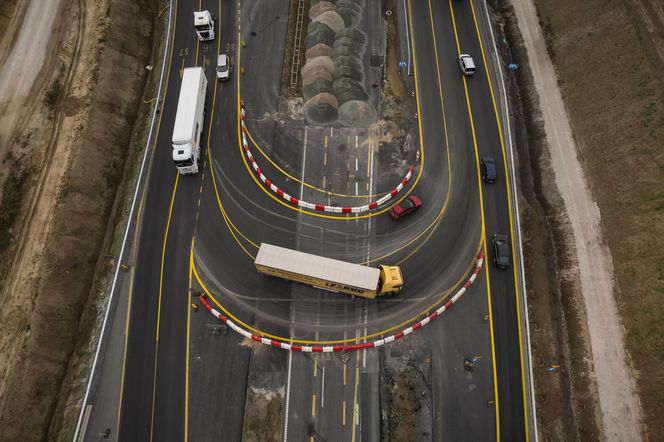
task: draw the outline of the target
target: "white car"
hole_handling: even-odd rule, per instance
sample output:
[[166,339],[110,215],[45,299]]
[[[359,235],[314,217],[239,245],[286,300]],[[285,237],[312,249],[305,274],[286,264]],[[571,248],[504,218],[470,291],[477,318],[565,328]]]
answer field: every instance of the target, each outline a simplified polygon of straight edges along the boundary
[[467,54],[461,54],[459,57],[459,65],[463,75],[469,76],[473,75],[476,69],[475,64],[471,56]]
[[217,78],[222,81],[226,81],[230,79],[230,75],[231,69],[230,60],[229,56],[225,54],[222,54],[218,56],[216,71]]

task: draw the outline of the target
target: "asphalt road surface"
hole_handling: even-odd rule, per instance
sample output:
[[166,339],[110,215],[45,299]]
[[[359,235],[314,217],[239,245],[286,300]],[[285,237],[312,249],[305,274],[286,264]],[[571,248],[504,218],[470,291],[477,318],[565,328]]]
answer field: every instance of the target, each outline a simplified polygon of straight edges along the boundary
[[[355,343],[397,331],[439,306],[465,282],[482,248],[488,259],[478,279],[453,310],[395,345],[400,351],[420,347],[417,358],[430,366],[431,428],[424,431],[434,440],[526,440],[529,429],[526,423],[515,270],[496,270],[491,264],[491,234],[510,233],[513,226],[498,116],[483,53],[488,41],[476,25],[481,10],[469,2],[406,2],[415,80],[410,81],[417,105],[417,117],[407,123],[411,148],[390,151],[379,129],[308,126],[279,118],[279,94],[289,5],[281,0],[235,2],[223,0],[176,1],[177,8],[166,87],[146,193],[142,203],[137,252],[131,278],[125,349],[115,357],[122,359],[121,377],[116,372],[117,400],[96,396],[91,422],[104,422],[118,440],[241,440],[247,388],[259,384],[283,389],[282,422],[273,431],[283,432],[283,440],[381,440],[381,415],[387,405],[381,391],[381,371],[392,354],[391,348],[333,355],[292,353],[245,342],[237,334],[225,332],[217,320],[202,310],[192,310],[193,293],[205,289],[216,303],[242,325],[263,334],[303,343]],[[401,293],[374,300],[357,299],[259,275],[252,262],[262,242],[368,265],[399,264],[406,282]],[[197,176],[178,176],[171,160],[171,137],[183,67],[203,66],[209,82],[202,168]],[[415,175],[396,201],[414,192],[425,202],[418,213],[397,223],[387,216],[385,207],[360,216],[314,213],[297,209],[270,192],[257,180],[242,151],[239,128],[240,100],[244,103],[252,152],[265,175],[291,195],[318,204],[363,205],[393,188],[413,164]],[[217,15],[219,31],[213,42],[199,44],[189,22],[195,9],[207,9]],[[492,155],[499,164],[499,183],[485,186],[479,178],[479,156]],[[214,68],[217,53],[231,54],[235,65],[229,82],[217,83]],[[473,77],[461,77],[457,63],[459,52],[472,54],[479,69]],[[471,373],[463,370],[463,358],[480,355],[481,368]],[[367,9],[380,7],[380,2],[367,0]],[[97,440],[94,430],[85,439]]]

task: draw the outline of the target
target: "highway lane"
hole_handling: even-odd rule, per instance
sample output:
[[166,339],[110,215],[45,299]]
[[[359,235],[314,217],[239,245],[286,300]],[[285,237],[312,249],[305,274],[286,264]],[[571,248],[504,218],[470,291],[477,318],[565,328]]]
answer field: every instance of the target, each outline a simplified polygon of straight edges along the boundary
[[[467,117],[472,125],[474,142],[478,157],[491,156],[496,159],[500,176],[497,185],[482,186],[485,230],[485,242],[490,249],[492,234],[497,233],[507,233],[513,238],[512,225],[505,158],[492,91],[489,86],[488,71],[483,59],[481,44],[476,25],[476,18],[470,2],[449,2],[431,2],[436,32],[439,39],[443,59],[452,61],[461,53],[470,53],[479,67],[474,76],[463,79],[463,101],[459,106],[467,109]],[[495,346],[498,407],[501,438],[512,440],[525,440],[528,433],[525,420],[525,402],[523,377],[520,321],[518,315],[518,297],[514,266],[505,272],[490,265],[487,269],[490,279],[490,289]]]
[[[177,10],[172,43],[173,50],[156,141],[156,146],[149,175],[149,182],[142,208],[142,218],[134,280],[130,320],[128,329],[119,424],[119,439],[124,440],[179,440],[184,437],[186,424],[185,403],[186,335],[189,306],[188,287],[189,251],[195,223],[196,206],[202,175],[190,177],[178,177],[171,158],[171,136],[179,92],[180,71],[183,67],[207,65],[209,61],[208,47],[199,44],[190,26],[191,12],[200,6],[198,2],[181,0],[175,3]],[[207,66],[208,81],[215,81],[211,71],[213,67]],[[215,2],[209,1],[211,10]]]
[[[206,279],[206,283],[217,288],[219,293],[229,293],[242,291],[244,285],[244,292],[248,288],[253,288],[254,293],[236,293],[243,296],[242,302],[235,308],[230,309],[237,314],[245,314],[244,320],[250,324],[256,323],[257,308],[265,308],[259,304],[271,303],[268,312],[261,312],[263,322],[272,323],[281,316],[285,323],[281,325],[281,329],[294,318],[299,322],[309,320],[307,330],[294,337],[312,339],[311,320],[318,322],[317,327],[329,327],[321,330],[329,335],[330,327],[334,326],[338,329],[345,329],[353,325],[347,323],[340,326],[333,322],[339,322],[340,316],[337,311],[329,316],[321,316],[319,300],[325,299],[325,310],[336,303],[346,309],[343,318],[353,320],[355,326],[363,324],[363,309],[359,309],[354,305],[335,295],[319,293],[315,290],[300,286],[296,286],[290,291],[288,284],[280,281],[267,281],[263,278],[257,277],[252,267],[250,258],[242,249],[235,259],[230,257],[232,253],[238,253],[239,248],[231,243],[235,240],[228,231],[233,230],[226,227],[226,232],[217,228],[210,229],[208,233],[203,234],[203,230],[208,228],[201,225],[198,234],[205,238],[200,249],[197,245],[196,255],[201,269]],[[250,186],[245,185],[248,177],[238,174],[237,168],[232,165],[237,158],[238,153],[232,151],[224,151],[225,162],[220,163],[216,176],[220,177],[218,182],[221,189],[221,195],[230,218],[236,220],[242,220],[242,227],[241,231],[249,236],[249,231],[253,235],[252,238],[271,237],[274,221],[286,222],[288,210],[281,212],[283,206],[271,199],[255,195],[251,189],[251,181],[247,181]],[[310,405],[314,404],[313,395],[322,396],[322,385],[314,384],[307,380],[307,374],[313,371],[312,362],[301,355],[294,355],[290,362],[292,372],[302,381],[297,384],[297,389],[293,390],[289,406],[293,407],[289,412],[289,416],[299,418],[298,425],[288,427],[300,433],[291,434],[295,439],[306,434],[308,421],[304,417],[308,410],[311,416],[316,412],[316,408]],[[369,394],[375,398],[376,394],[366,393],[372,388],[365,388],[365,385],[371,386],[371,380],[361,384],[349,379],[353,387],[348,391],[343,390],[328,400],[341,404],[341,412],[328,411],[323,415],[317,413],[321,427],[330,430],[346,420],[350,422],[354,421],[353,416],[368,416],[367,410],[377,408],[370,406],[371,401],[365,397]],[[445,261],[446,256],[450,263],[446,262],[438,275],[431,276],[432,280],[441,276],[448,279],[452,276],[458,277],[470,260],[463,262],[450,254],[441,257],[440,248],[448,250],[455,250],[454,244],[448,247],[440,243],[441,239],[437,238],[438,247],[430,249],[427,255],[423,255],[420,262],[413,258],[414,265],[412,271],[421,271],[422,279],[427,279],[426,265],[434,256],[439,260]],[[322,221],[314,220],[300,221],[298,225],[299,238],[313,237],[315,235],[305,232],[309,230],[321,230],[320,226],[323,225],[326,231],[340,228],[335,225],[338,221]],[[440,209],[445,199],[444,192],[446,187],[422,187],[432,192],[439,192],[437,197],[431,196],[430,200],[436,202],[438,206],[434,203],[429,205],[431,211],[428,215],[423,208],[422,222],[435,217],[436,209]],[[438,112],[425,113],[421,114],[423,119],[432,118],[429,124],[425,123],[425,128],[439,128],[437,133],[430,138],[436,140],[443,140],[444,136],[441,132],[441,111],[439,106]],[[469,235],[457,234],[448,229],[443,237],[448,241],[454,241],[463,242],[468,249],[468,257],[472,256],[476,250],[476,243],[466,240]],[[454,210],[449,212],[458,216],[449,227],[464,228],[471,232],[480,228],[478,224],[459,222],[463,216],[460,211]],[[361,258],[362,252],[367,248],[361,244],[344,242],[344,246],[350,249],[344,253],[353,258]],[[302,170],[303,162],[306,176],[306,169],[315,170],[320,166],[320,158],[318,158],[319,164],[310,154],[308,162],[300,160],[301,164],[290,165],[293,170]],[[474,192],[459,192],[459,197],[455,198],[456,204],[466,203],[468,207],[473,207],[477,210],[478,202],[467,195],[477,194]],[[394,224],[384,216],[376,219],[376,224],[382,224],[386,237],[389,233],[390,228],[394,233]],[[342,365],[335,370],[330,368],[325,379],[338,379],[343,370]],[[437,150],[439,161],[445,151],[440,141],[431,148],[433,155]],[[369,371],[365,371],[364,357],[362,367],[364,377],[376,370],[376,364],[369,361]],[[426,109],[441,105],[436,96],[431,96],[431,104],[427,105]],[[477,184],[471,173],[467,181],[464,190]],[[352,439],[353,431],[357,431],[356,425],[349,425],[345,430]],[[251,85],[247,86],[243,76],[243,90],[248,90],[250,94],[257,89]],[[251,97],[243,94],[248,110],[252,111]],[[245,206],[253,204],[260,215],[258,220],[254,210],[246,211]],[[210,202],[204,197],[202,207],[214,207],[215,201]],[[439,178],[440,170],[432,169],[430,173],[433,178]],[[327,239],[321,238],[322,247],[329,248],[330,244]],[[248,223],[244,216],[249,215],[249,211],[256,222]],[[412,229],[418,220],[414,220],[409,227],[402,227],[406,224],[398,225],[402,229]],[[429,84],[436,79],[431,72],[429,78],[422,81]],[[289,231],[288,226],[276,232],[280,236]],[[304,135],[301,131],[299,136],[294,136],[293,140],[304,140]],[[360,366],[356,364],[350,371],[360,373]],[[221,264],[218,250],[223,250],[223,260],[225,265]],[[358,402],[362,402],[367,399],[367,406],[360,411],[361,406]],[[460,156],[468,163],[473,156]],[[356,391],[365,392],[362,398],[358,398]],[[261,225],[261,218],[263,214],[268,221]],[[357,228],[351,225],[350,232],[358,232]],[[292,241],[296,238],[287,236],[285,241]],[[307,304],[307,300],[310,306],[301,310],[303,304]],[[349,306],[355,314],[346,312]],[[432,182],[440,182],[440,179],[432,179]],[[298,300],[295,304],[289,301],[293,299]],[[251,70],[246,77],[251,79]],[[249,123],[252,119],[251,113],[249,113]],[[335,244],[339,240],[333,240],[331,244]],[[278,297],[278,302],[270,300]],[[342,412],[346,403],[346,413]],[[240,295],[233,300],[238,302]],[[258,119],[261,113],[256,111]],[[210,220],[210,216],[206,216],[205,220]],[[462,268],[454,268],[460,264]],[[296,190],[290,191],[297,195]],[[316,245],[321,249],[321,243]],[[226,179],[226,175],[233,178]],[[245,243],[241,239],[238,243]],[[265,295],[269,295],[270,302]],[[375,418],[368,420],[375,422]],[[431,160],[432,165],[437,164]],[[261,204],[255,203],[262,200]],[[450,274],[445,274],[446,269]],[[313,167],[309,164],[313,161]],[[337,419],[341,413],[341,419]],[[261,191],[260,187],[254,186]],[[260,80],[264,81],[262,75]],[[477,220],[477,215],[473,218]],[[310,403],[309,398],[313,398]],[[357,409],[359,414],[355,414]],[[259,303],[260,298],[263,302]],[[324,421],[321,416],[325,417]],[[294,316],[290,315],[294,312]]]
[[[242,164],[242,154],[237,145],[237,112],[234,105],[235,81],[216,87],[217,100],[210,138],[211,161],[200,177],[181,177],[174,200],[164,263],[163,296],[161,306],[161,329],[158,350],[154,338],[158,305],[135,295],[130,330],[121,425],[128,436],[146,436],[146,424],[161,441],[184,432],[186,336],[188,315],[187,280],[190,241],[194,234],[195,219],[191,216],[198,212],[196,260],[204,280],[219,293],[234,295],[231,306],[246,322],[284,336],[294,332],[288,325],[294,317],[305,326],[293,336],[303,339],[339,339],[341,330],[375,330],[405,313],[416,313],[422,308],[409,301],[375,304],[370,309],[364,301],[354,302],[312,289],[259,277],[253,268],[251,257],[260,241],[267,240],[320,253],[330,250],[347,259],[361,262],[368,245],[372,246],[372,259],[405,245],[405,250],[390,255],[393,260],[403,260],[404,272],[416,281],[404,295],[427,291],[429,297],[452,285],[454,278],[463,273],[475,251],[479,225],[475,172],[469,166],[474,154],[463,140],[468,140],[469,126],[453,120],[466,117],[461,112],[444,113],[434,94],[419,94],[424,112],[420,112],[427,168],[419,188],[429,202],[416,220],[396,226],[385,216],[350,222],[304,216],[267,196]],[[198,435],[213,435],[231,428],[230,434],[238,434],[242,410],[237,404],[244,398],[242,377],[248,365],[249,350],[239,348],[233,337],[219,338],[211,333],[210,320],[192,317],[191,340],[191,420],[196,419]],[[158,285],[154,277],[161,269],[161,260],[153,258],[164,246],[165,225],[176,174],[170,160],[170,130],[160,130],[157,144],[169,147],[156,152],[144,213],[162,214],[144,224],[140,249],[151,251],[140,254],[136,272],[147,276],[136,280],[134,293],[157,293]],[[365,429],[376,417],[365,419],[377,394],[373,389],[377,364],[370,355],[368,364],[328,363],[326,379],[344,379],[353,387],[327,398],[339,404],[337,411],[326,411],[321,427],[331,432],[347,416],[351,422],[357,405]],[[450,198],[445,216],[433,224],[446,199],[444,140],[441,123],[444,119],[455,128],[448,133],[453,159],[454,184],[459,186]],[[254,87],[264,79],[249,72],[243,79],[242,98],[248,103],[249,119],[261,119],[261,87]],[[324,156],[310,154],[308,161],[299,156],[288,166],[309,181],[325,186],[319,173]],[[164,105],[164,127],[171,128],[179,90],[177,76],[171,75]],[[322,384],[300,383],[292,407],[311,406],[313,393],[321,400]],[[233,2],[224,2],[221,18],[223,45],[234,42]],[[313,378],[315,362],[297,354],[291,362],[293,373],[302,379]],[[204,405],[220,391],[232,396],[235,409],[226,413]],[[435,57],[431,38],[419,38],[427,31],[417,23],[416,49],[427,59]],[[418,82],[428,89],[437,82],[434,66],[425,66],[418,74]],[[175,32],[176,49],[196,47],[194,33]],[[196,2],[184,2],[178,6],[178,20],[186,22]],[[266,148],[279,149],[297,139],[301,143],[305,134],[296,132],[293,137]],[[414,232],[422,232],[433,223],[432,233],[409,245]],[[153,399],[140,386],[151,382],[155,387]],[[352,437],[356,425],[348,425],[340,434]],[[295,431],[306,434],[308,421],[302,420]],[[206,68],[211,89],[214,81],[212,66]],[[173,72],[183,64],[176,56],[171,65]],[[414,20],[427,19],[426,11],[413,14]],[[452,64],[439,63],[444,77]],[[387,180],[375,183],[376,188],[392,185]],[[192,51],[183,58],[186,65],[192,62]],[[439,268],[432,273],[431,262],[439,262]],[[210,364],[192,364],[197,357]],[[298,187],[285,180],[295,195]],[[312,323],[321,330],[318,336],[312,330]],[[345,323],[337,321],[343,310]],[[250,42],[249,28],[243,36]],[[204,6],[215,11],[213,2]],[[311,415],[316,408],[304,407]],[[208,418],[216,424],[204,426]],[[450,108],[461,109],[456,101]],[[476,406],[468,401],[469,411]],[[460,431],[452,427],[450,435]],[[279,170],[269,170],[278,177]]]

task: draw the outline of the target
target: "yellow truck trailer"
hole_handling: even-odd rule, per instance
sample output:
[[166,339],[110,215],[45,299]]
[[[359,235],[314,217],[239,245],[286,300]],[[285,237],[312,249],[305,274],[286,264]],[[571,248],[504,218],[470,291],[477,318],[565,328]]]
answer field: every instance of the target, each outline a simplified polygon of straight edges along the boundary
[[255,260],[255,264],[257,271],[263,274],[305,284],[327,290],[372,299],[379,295],[399,292],[404,284],[401,269],[397,266],[380,265],[376,268],[364,266],[293,250],[268,244],[262,242]]

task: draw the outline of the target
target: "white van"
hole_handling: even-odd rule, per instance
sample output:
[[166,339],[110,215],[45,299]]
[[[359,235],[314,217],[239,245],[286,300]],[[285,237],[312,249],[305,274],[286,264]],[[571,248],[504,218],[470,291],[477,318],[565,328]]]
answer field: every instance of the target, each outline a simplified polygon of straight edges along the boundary
[[230,76],[231,69],[229,56],[225,54],[220,54],[218,57],[216,70],[217,78],[222,81],[226,81],[229,80]]

